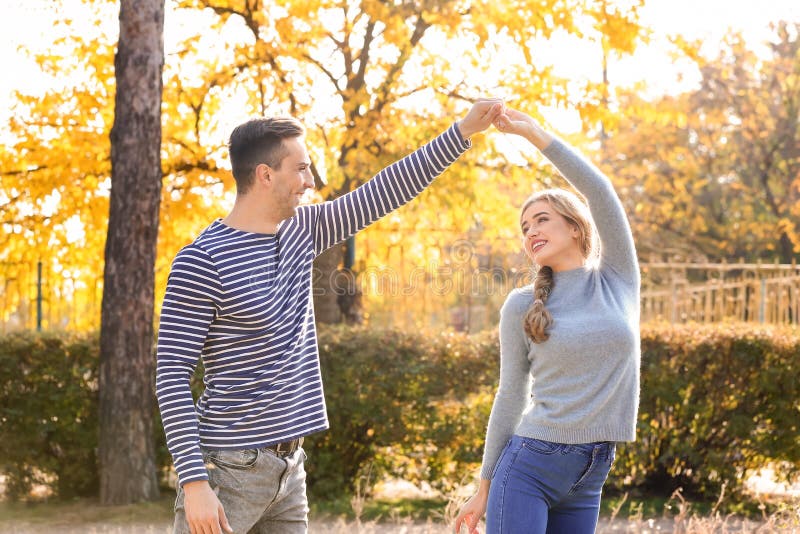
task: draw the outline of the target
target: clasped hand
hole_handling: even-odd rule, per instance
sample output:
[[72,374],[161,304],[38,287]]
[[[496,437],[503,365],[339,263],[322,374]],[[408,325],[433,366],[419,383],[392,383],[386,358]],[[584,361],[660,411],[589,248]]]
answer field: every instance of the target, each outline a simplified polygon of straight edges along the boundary
[[537,126],[536,122],[526,114],[506,106],[502,99],[494,98],[478,99],[464,118],[457,124],[464,139],[471,137],[475,133],[483,131],[493,124],[500,132],[528,136]]

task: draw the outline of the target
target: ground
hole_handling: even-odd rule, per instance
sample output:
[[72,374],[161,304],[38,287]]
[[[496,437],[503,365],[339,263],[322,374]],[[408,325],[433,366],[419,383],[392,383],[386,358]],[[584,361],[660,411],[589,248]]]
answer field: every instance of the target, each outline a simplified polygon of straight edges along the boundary
[[[170,534],[172,497],[166,495],[159,502],[117,507],[103,507],[92,501],[83,500],[70,503],[37,504],[33,505],[0,503],[0,533],[29,534],[49,534],[55,532],[66,534]],[[675,516],[646,519],[635,515],[631,517],[602,517],[597,533],[623,533],[648,534],[678,532],[687,534],[716,533],[760,533],[783,532],[800,534],[800,501],[788,513],[758,521],[711,515],[697,516],[679,511]],[[443,519],[414,522],[410,520],[359,521],[354,520],[315,518],[310,522],[309,534],[450,534],[453,530]]]
[[[789,487],[776,485],[772,482],[773,474],[766,472],[752,490],[777,494],[785,504],[770,516],[757,520],[722,515],[711,510],[700,513],[679,497],[667,503],[660,501],[646,506],[617,497],[603,498],[607,508],[603,513],[596,532],[643,534],[679,532],[683,534],[728,533],[787,533],[800,534],[800,484]],[[18,503],[0,502],[0,533],[29,534],[61,533],[68,534],[170,534],[174,495],[165,492],[160,501],[129,506],[101,507],[95,500],[85,499],[72,502]],[[346,520],[314,511],[309,527],[309,534],[439,534],[452,533],[451,521],[444,519],[453,515],[453,507],[444,507],[439,500],[426,507],[415,504],[412,509],[427,511],[428,516],[437,518],[423,521],[391,517],[401,507],[390,501],[381,508],[384,517],[379,521]],[[390,495],[405,500],[400,502],[407,506],[416,497],[430,498],[429,492],[422,491],[403,481],[395,481],[375,487],[385,496]]]

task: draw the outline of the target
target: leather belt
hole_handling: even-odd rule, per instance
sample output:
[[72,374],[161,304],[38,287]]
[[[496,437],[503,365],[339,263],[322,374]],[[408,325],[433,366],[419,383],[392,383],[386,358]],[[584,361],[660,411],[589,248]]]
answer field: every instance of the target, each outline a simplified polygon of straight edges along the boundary
[[302,446],[303,442],[303,437],[296,439],[264,447],[270,450],[280,457],[284,457],[289,455],[293,453]]

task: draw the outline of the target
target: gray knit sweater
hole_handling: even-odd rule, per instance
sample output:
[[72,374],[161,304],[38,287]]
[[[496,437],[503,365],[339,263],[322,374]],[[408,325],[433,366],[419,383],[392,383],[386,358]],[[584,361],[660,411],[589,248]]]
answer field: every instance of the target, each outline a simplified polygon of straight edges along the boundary
[[573,149],[556,138],[543,152],[569,182],[586,197],[601,243],[600,260],[595,266],[554,273],[554,284],[546,305],[554,320],[548,341],[535,345],[523,331],[523,319],[533,300],[532,286],[516,289],[509,294],[500,313],[500,380],[488,426],[481,475],[482,479],[489,479],[505,444],[513,434],[561,443],[585,443],[599,441],[634,441],[639,395],[640,341],[639,336],[639,299],[640,275],[631,231],[621,203],[608,179]]

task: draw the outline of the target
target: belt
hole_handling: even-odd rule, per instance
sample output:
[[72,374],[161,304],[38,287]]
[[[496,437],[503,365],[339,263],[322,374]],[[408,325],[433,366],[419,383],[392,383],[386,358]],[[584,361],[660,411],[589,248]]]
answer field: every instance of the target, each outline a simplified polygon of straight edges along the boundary
[[303,437],[296,439],[292,440],[264,447],[264,448],[274,452],[274,453],[280,457],[284,457],[289,455],[293,453],[302,446],[303,442]]

